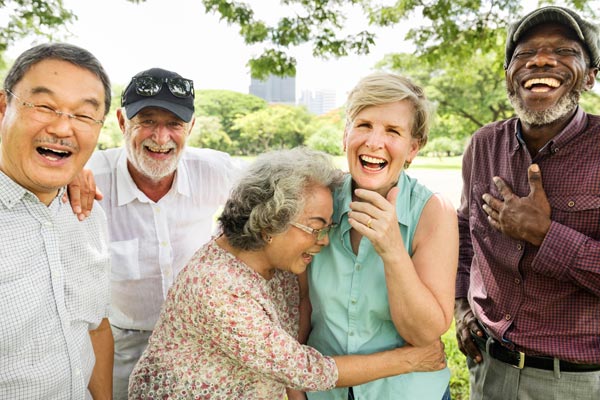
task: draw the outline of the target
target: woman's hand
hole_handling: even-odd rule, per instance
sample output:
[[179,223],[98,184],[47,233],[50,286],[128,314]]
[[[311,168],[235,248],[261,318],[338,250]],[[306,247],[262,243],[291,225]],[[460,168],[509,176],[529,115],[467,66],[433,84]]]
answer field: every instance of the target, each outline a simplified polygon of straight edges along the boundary
[[399,227],[396,211],[396,198],[399,192],[399,188],[395,187],[388,192],[386,199],[377,192],[363,189],[355,189],[354,193],[356,197],[363,201],[354,201],[350,203],[349,223],[356,231],[370,240],[377,253],[381,256],[383,260],[397,258],[398,252],[404,249],[402,238]]

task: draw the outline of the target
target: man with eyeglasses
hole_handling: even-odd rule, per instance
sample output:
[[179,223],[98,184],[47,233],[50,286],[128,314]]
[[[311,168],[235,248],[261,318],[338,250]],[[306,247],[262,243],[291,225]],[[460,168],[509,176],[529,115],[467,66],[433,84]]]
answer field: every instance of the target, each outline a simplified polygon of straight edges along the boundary
[[185,143],[194,123],[194,95],[193,82],[173,72],[153,67],[134,76],[122,95],[122,108],[117,111],[119,125],[123,132],[125,143],[123,148],[96,151],[88,164],[104,197],[100,202],[108,217],[112,268],[112,306],[110,319],[115,341],[114,399],[126,399],[129,375],[143,351],[160,313],[160,308],[175,277],[198,248],[210,239],[213,228],[213,216],[226,199],[239,167],[227,154],[209,149],[186,148]]
[[107,317],[110,303],[109,274],[110,270],[106,219],[102,210],[97,206],[85,221],[79,222],[69,206],[60,201],[66,185],[80,172],[94,150],[106,114],[110,107],[111,95],[109,78],[97,59],[86,50],[67,44],[54,43],[35,46],[19,56],[6,76],[0,98],[0,399],[109,399],[111,395],[113,340]]

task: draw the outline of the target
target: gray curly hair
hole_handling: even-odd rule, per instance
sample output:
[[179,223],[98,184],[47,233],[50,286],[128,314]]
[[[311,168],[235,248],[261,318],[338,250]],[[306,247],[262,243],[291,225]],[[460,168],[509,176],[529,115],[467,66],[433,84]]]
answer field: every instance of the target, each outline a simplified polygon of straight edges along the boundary
[[219,218],[220,228],[232,246],[245,250],[257,250],[263,248],[266,244],[264,236],[282,233],[289,228],[289,223],[303,211],[304,199],[311,187],[323,185],[332,191],[343,182],[343,173],[333,165],[331,157],[325,153],[300,147],[289,150],[281,150],[268,152],[261,155],[253,162],[232,191]]

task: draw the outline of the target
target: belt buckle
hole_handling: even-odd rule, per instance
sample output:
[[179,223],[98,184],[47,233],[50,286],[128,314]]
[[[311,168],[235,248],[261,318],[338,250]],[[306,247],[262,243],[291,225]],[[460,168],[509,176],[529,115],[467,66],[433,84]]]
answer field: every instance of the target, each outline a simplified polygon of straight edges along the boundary
[[518,350],[519,357],[519,361],[518,365],[511,365],[515,368],[519,369],[523,369],[525,365],[525,355],[523,352],[519,351]]

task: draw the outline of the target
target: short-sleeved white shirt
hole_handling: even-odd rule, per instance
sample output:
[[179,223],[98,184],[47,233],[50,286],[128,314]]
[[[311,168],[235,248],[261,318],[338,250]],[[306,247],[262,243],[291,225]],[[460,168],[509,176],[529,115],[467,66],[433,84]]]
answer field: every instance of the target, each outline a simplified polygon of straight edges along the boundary
[[106,213],[108,219],[112,270],[111,275],[112,295],[110,323],[124,329],[152,330],[157,320],[168,291],[176,276],[199,247],[210,240],[215,224],[215,215],[227,198],[233,182],[239,174],[240,165],[227,154],[209,149],[186,148],[179,162],[171,190],[157,202],[150,200],[135,184],[127,168],[127,152],[122,148],[95,152],[86,166],[93,171],[97,185],[105,196],[100,203]]
[[109,271],[109,257],[106,220],[103,210],[97,204],[90,217],[81,223],[73,213],[69,204],[63,204],[58,195],[48,207],[36,197],[0,171],[0,399],[74,399],[92,399],[87,389],[95,361],[89,330],[96,329],[103,318],[108,316],[110,300]]

